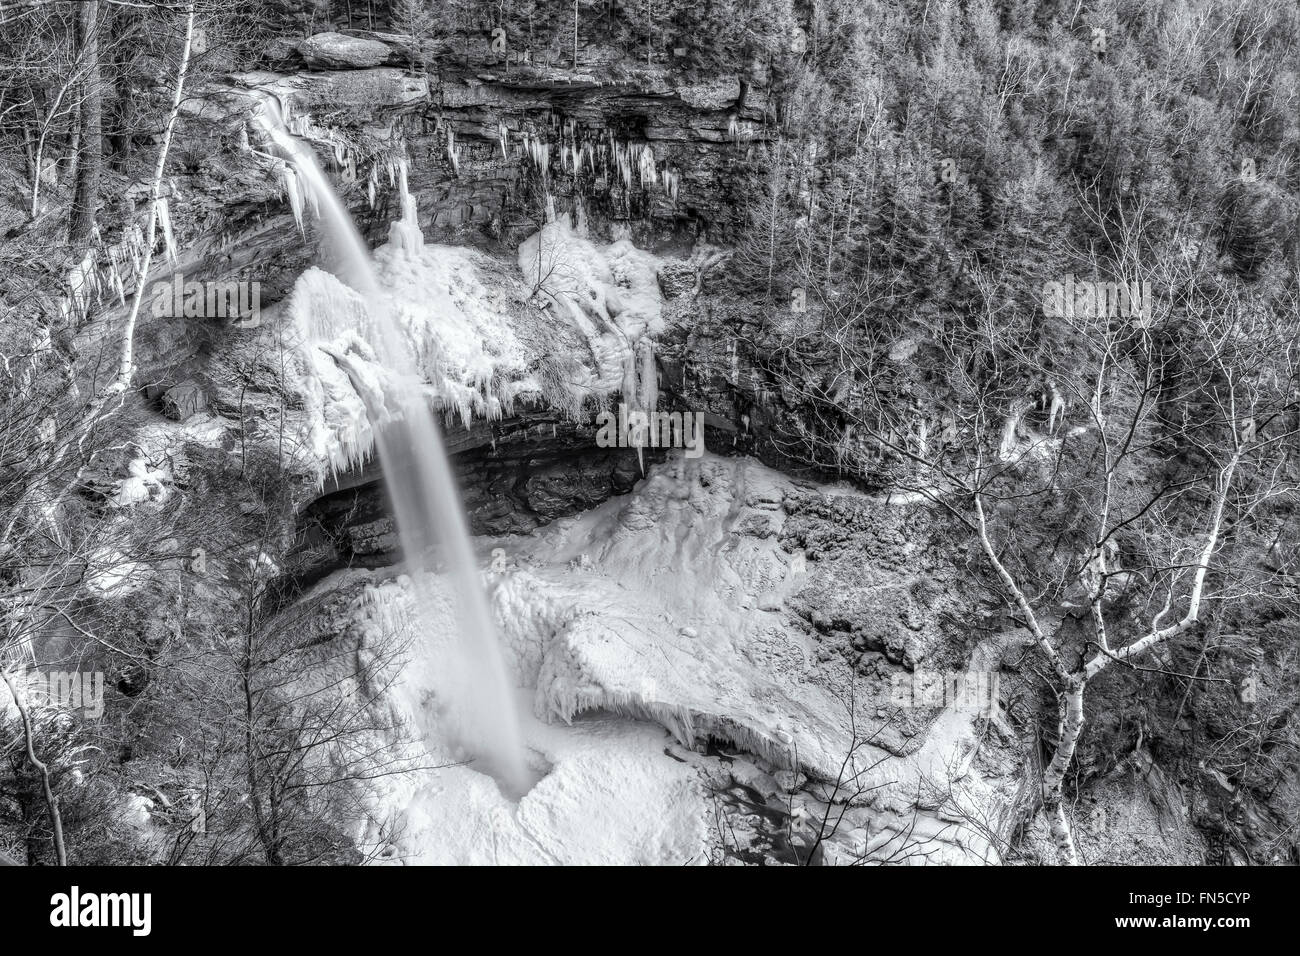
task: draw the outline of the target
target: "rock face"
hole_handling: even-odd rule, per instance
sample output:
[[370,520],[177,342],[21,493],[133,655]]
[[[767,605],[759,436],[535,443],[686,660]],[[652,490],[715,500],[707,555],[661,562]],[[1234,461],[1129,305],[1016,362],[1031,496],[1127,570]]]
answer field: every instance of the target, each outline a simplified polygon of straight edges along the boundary
[[384,67],[312,74],[301,74],[276,79],[301,107],[331,112],[335,123],[373,123],[385,113],[413,108],[427,99],[430,86],[426,77],[410,75],[399,69]]
[[799,548],[823,574],[795,600],[794,607],[818,632],[851,645],[854,657],[869,657],[868,651],[881,653],[892,662],[914,668],[939,654],[960,653],[972,615],[962,596],[966,580],[955,572],[950,556],[963,546],[948,537],[926,508],[895,505],[850,493],[840,496],[814,493],[793,497],[788,506],[791,516],[782,529],[782,543]]
[[[743,208],[745,169],[759,140],[748,131],[759,128],[770,107],[757,88],[728,75],[694,85],[673,85],[661,70],[623,69],[619,80],[525,64],[504,71],[487,62],[440,66],[427,77],[387,65],[397,45],[374,39],[320,33],[299,45],[316,69],[310,72],[256,72],[223,77],[186,105],[175,152],[202,157],[195,167],[168,169],[168,179],[180,197],[171,202],[171,217],[180,252],[174,265],[159,256],[150,283],[170,281],[174,275],[259,282],[263,309],[284,297],[298,274],[319,257],[315,230],[299,231],[286,198],[282,168],[271,156],[254,117],[261,94],[277,97],[312,125],[305,131],[369,242],[378,246],[398,212],[393,192],[394,142],[402,141],[422,227],[430,240],[468,241],[496,250],[512,247],[544,221],[546,209],[533,142],[548,148],[546,178],[554,207],[580,213],[596,235],[625,230],[642,247],[684,252],[702,235],[725,239]],[[210,320],[157,322],[145,314],[138,331],[141,376],[166,388],[202,373],[194,360],[209,343],[229,332]],[[683,295],[696,287],[690,269],[680,279],[665,277],[665,295]]]
[[[430,93],[446,125],[431,134],[411,128],[407,133],[429,161],[415,181],[430,228],[446,230],[481,229],[512,231],[537,228],[540,198],[531,193],[531,163],[511,147],[525,134],[551,145],[551,188],[559,205],[569,208],[580,200],[593,223],[628,226],[639,243],[652,248],[674,246],[688,249],[699,235],[727,236],[743,205],[737,172],[745,168],[755,142],[738,138],[733,132],[738,116],[745,122],[761,122],[767,106],[754,92],[746,93],[737,77],[727,77],[697,86],[675,88],[654,78],[599,82],[577,78],[560,79],[539,70],[511,72],[443,72]],[[626,186],[613,165],[580,168],[572,162],[571,150],[585,149],[585,155],[630,144],[649,148],[655,159],[648,187],[636,180]]]
[[[577,514],[631,490],[642,474],[635,452],[627,449],[601,449],[596,446],[594,428],[563,421],[550,412],[543,411],[497,422],[476,421],[469,431],[452,430],[447,441],[473,534],[479,535],[527,534],[559,518]],[[387,509],[382,477],[375,466],[345,475],[304,511],[300,521],[303,537],[292,572],[301,583],[309,583],[337,569],[350,566],[381,567],[397,561],[397,541]],[[663,456],[649,453],[645,462],[650,465]]]
[[375,40],[349,36],[337,33],[329,32],[314,35],[298,44],[298,50],[308,65],[333,69],[361,69],[379,65],[389,58],[391,51],[385,44]]

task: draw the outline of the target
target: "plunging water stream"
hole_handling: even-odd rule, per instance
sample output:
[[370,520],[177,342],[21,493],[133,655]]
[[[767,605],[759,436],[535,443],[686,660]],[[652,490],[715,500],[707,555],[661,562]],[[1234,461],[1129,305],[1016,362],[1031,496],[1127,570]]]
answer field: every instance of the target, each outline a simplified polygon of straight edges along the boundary
[[[275,144],[284,152],[309,198],[336,259],[331,270],[363,297],[369,321],[370,343],[380,363],[401,385],[383,395],[364,394],[404,555],[411,574],[416,602],[416,626],[431,628],[438,602],[430,578],[435,556],[440,556],[452,577],[455,617],[459,630],[454,659],[445,662],[450,672],[454,708],[467,739],[462,742],[508,794],[517,797],[528,789],[529,781],[514,694],[478,571],[467,522],[437,424],[415,362],[381,285],[369,252],[354,223],[308,146],[292,135],[276,102],[266,99],[259,121]],[[400,171],[402,218],[390,228],[391,245],[414,255],[424,248],[404,164]]]

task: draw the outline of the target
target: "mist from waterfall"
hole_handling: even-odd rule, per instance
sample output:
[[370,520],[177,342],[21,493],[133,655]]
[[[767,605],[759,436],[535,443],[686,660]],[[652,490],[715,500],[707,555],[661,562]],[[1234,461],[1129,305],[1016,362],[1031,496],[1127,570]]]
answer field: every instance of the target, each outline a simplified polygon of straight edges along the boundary
[[[446,663],[453,699],[447,701],[466,737],[461,743],[512,798],[522,795],[530,785],[517,705],[471,543],[469,527],[427,391],[359,231],[309,148],[291,133],[277,102],[267,99],[258,122],[293,165],[293,183],[306,191],[310,209],[317,214],[332,258],[329,268],[365,301],[369,331],[368,342],[378,361],[401,384],[381,391],[365,387],[354,377],[374,429],[385,482],[414,591],[418,628],[432,627],[438,602],[429,574],[440,561],[451,574],[459,653]],[[390,244],[398,250],[417,255],[425,243],[417,219],[415,201],[408,188],[405,162],[398,167],[402,217],[390,226]]]

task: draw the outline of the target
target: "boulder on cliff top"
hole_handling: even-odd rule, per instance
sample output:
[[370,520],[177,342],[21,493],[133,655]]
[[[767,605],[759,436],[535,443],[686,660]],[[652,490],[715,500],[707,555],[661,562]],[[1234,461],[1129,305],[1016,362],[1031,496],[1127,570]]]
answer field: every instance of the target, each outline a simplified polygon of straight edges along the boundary
[[314,35],[301,42],[298,46],[299,51],[308,65],[337,69],[363,69],[380,65],[388,59],[391,51],[387,45],[376,40],[348,36],[338,33],[328,32]]

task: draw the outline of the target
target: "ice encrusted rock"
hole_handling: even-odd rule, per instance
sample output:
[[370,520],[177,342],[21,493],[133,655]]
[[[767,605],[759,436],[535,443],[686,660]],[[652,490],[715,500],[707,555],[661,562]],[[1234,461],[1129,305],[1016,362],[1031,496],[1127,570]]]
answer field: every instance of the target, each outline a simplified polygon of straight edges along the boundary
[[[772,613],[795,582],[775,540],[743,537],[734,529],[753,514],[752,504],[780,493],[781,476],[755,463],[706,457],[696,461],[682,460],[655,468],[631,496],[614,499],[583,515],[558,522],[545,535],[517,543],[520,560],[532,570],[508,576],[497,584],[498,613],[527,685],[535,687],[535,712],[565,722],[586,711],[602,709],[664,724],[684,746],[714,735],[780,765],[806,764],[828,772],[846,746],[847,719],[833,689],[836,679],[847,680],[847,667],[815,666],[815,643]],[[588,553],[590,568],[575,566],[570,559]]]

